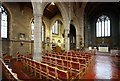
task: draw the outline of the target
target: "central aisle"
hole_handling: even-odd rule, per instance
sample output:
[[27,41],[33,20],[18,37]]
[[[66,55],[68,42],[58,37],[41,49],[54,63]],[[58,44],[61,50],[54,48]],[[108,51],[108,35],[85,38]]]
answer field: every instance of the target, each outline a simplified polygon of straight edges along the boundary
[[115,63],[118,63],[119,60],[117,59],[120,59],[120,58],[116,57],[107,56],[103,55],[105,56],[100,55],[96,55],[93,63],[89,68],[83,79],[93,79],[91,80],[98,79],[107,79],[120,80],[120,71],[117,67]]

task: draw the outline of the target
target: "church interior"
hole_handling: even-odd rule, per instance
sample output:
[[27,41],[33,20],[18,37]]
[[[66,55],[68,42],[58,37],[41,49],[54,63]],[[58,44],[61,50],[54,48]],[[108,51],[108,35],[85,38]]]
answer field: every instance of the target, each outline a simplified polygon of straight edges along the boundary
[[40,80],[44,81],[48,80],[49,81],[79,81],[83,80],[88,81],[100,80],[104,81],[108,80],[113,81],[120,81],[120,2],[35,2],[33,0],[30,2],[0,2],[0,49],[0,77],[1,81],[40,81]]

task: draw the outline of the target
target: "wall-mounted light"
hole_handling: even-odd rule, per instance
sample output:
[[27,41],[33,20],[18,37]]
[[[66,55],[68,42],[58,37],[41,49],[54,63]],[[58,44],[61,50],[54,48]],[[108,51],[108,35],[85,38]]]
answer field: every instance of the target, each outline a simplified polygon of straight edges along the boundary
[[24,44],[24,42],[22,42],[21,41],[20,46],[23,46]]
[[60,39],[59,41],[58,39],[58,43],[61,43]]
[[19,33],[19,37],[18,35],[19,39],[20,40],[25,40],[25,34],[23,33]]

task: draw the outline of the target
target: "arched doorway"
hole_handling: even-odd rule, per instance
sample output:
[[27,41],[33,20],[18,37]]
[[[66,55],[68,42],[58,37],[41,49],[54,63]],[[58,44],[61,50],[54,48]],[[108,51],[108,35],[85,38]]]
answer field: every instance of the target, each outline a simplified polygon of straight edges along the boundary
[[76,48],[76,31],[75,27],[71,24],[70,25],[70,36],[69,34],[70,40],[70,50],[75,50]]

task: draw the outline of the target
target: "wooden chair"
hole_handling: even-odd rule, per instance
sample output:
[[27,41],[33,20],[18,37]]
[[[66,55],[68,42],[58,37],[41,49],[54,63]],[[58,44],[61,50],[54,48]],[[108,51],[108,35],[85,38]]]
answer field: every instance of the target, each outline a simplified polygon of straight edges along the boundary
[[67,58],[68,62],[69,61],[73,60],[71,58],[73,57],[69,56]]
[[84,58],[78,58],[78,62],[81,64],[87,64],[87,60]]
[[56,59],[57,58],[61,59],[61,56],[60,55],[56,55]]
[[78,62],[78,58],[76,57],[71,57],[71,60],[74,62]]
[[61,56],[61,59],[66,60],[66,56]]
[[51,64],[51,58],[50,57],[46,57],[46,62],[47,64]]
[[45,63],[46,63],[46,56],[42,56],[42,62]]
[[62,81],[70,81],[71,80],[72,81],[74,78],[75,80],[75,78],[77,74],[72,73],[72,74],[68,71],[63,70],[59,69],[56,68],[57,76],[57,80]]
[[40,63],[40,70],[42,75],[48,79],[48,65],[46,64]]
[[57,63],[56,58],[52,57],[51,58],[51,64],[52,66],[56,66]]
[[82,77],[85,72],[85,67],[80,65],[80,63],[76,62],[71,62],[71,70],[75,72],[78,72],[79,74],[79,79],[82,78]]
[[9,63],[11,62],[12,58],[13,57],[6,54],[3,54],[2,58],[4,62],[8,64]]
[[63,60],[63,64],[64,70],[69,70],[70,67],[68,65],[68,61],[67,60]]
[[35,67],[34,74],[37,78],[37,73],[39,77],[41,80],[42,78],[41,67],[39,62],[35,61],[34,62],[35,66],[34,64]]
[[57,79],[61,81],[65,81],[69,80],[69,78],[68,71],[60,70],[61,69],[56,69],[57,73]]
[[57,63],[56,66],[59,68],[63,68],[61,69],[65,68],[63,66],[63,60],[59,59],[56,59]]
[[56,80],[57,79],[57,75],[56,68],[51,66],[48,66],[48,75],[49,79],[54,80]]

